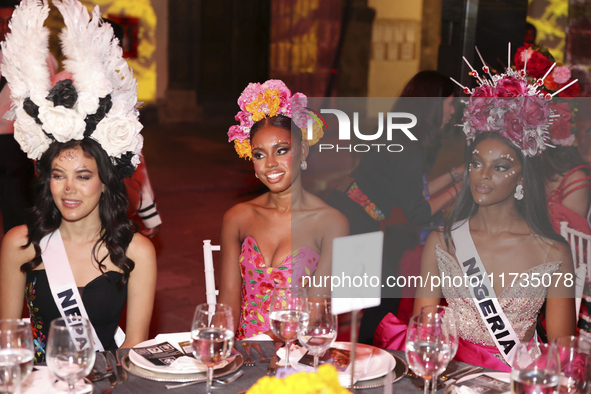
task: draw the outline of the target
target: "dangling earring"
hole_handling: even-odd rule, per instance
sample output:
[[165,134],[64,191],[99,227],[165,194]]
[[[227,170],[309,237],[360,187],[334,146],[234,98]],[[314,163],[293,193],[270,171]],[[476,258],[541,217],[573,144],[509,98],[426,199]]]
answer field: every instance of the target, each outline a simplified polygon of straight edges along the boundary
[[259,177],[257,173],[255,171],[255,176],[258,180]]
[[518,200],[522,200],[524,196],[523,186],[520,184],[516,186],[516,191],[514,194],[515,199]]
[[307,168],[307,163],[305,160],[301,162],[300,165],[301,170],[306,170]]

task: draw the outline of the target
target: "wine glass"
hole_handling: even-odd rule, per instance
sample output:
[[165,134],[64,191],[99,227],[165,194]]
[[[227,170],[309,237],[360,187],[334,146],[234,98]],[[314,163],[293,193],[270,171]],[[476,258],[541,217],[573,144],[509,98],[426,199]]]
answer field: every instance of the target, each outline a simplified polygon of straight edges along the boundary
[[301,321],[305,322],[308,319],[306,294],[304,289],[299,287],[278,286],[273,289],[271,297],[269,317],[273,333],[280,339],[286,342],[286,368],[290,368],[289,356],[290,352],[290,346],[297,338],[298,327]]
[[451,354],[452,350],[447,338],[442,329],[442,320],[431,314],[420,314],[411,318],[408,327],[406,342],[406,355],[410,368],[419,376],[423,377],[424,381],[424,394],[435,391],[436,387],[431,387],[431,391],[429,381],[443,372],[447,366],[451,358]]
[[314,369],[318,370],[318,360],[320,355],[324,352],[332,345],[336,338],[338,329],[337,316],[332,314],[331,305],[331,300],[327,298],[318,298],[314,299],[308,299],[307,306],[309,318],[301,321],[297,335],[298,340],[305,346],[314,357]]
[[[459,340],[457,327],[454,310],[444,306],[435,305],[433,306],[425,306],[421,308],[420,314],[425,314],[441,320],[442,328],[444,334],[448,343],[451,348],[450,360],[454,358],[459,345]],[[436,390],[437,384],[437,379],[435,375],[431,380],[431,385],[433,390]]]
[[513,362],[511,376],[511,389],[513,394],[557,394],[560,380],[560,363],[556,344],[530,342],[517,345]]
[[230,306],[223,304],[207,305],[209,304],[201,304],[196,307],[191,330],[191,343],[194,356],[207,366],[207,379],[206,392],[210,394],[213,375],[213,370],[215,365],[220,363],[230,356],[234,341],[233,322],[232,310]]
[[0,380],[3,393],[21,393],[21,382],[25,380],[32,370],[34,353],[33,341],[30,323],[28,321],[17,319],[5,319],[0,321]]
[[582,337],[574,336],[564,336],[553,339],[553,343],[556,345],[560,361],[561,371],[560,382],[559,393],[578,393],[582,394],[591,392],[591,340]]
[[72,315],[64,318],[62,317],[56,319],[51,322],[48,338],[46,353],[46,357],[47,365],[52,373],[59,379],[67,383],[69,393],[74,394],[76,382],[89,374],[95,362],[95,352],[93,342],[93,336],[90,322],[85,318],[80,316]]

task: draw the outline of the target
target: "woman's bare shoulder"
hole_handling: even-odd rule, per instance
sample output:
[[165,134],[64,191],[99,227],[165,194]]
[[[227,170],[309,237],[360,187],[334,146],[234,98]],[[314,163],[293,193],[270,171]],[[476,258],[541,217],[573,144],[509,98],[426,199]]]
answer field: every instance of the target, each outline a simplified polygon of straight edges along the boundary
[[131,259],[136,263],[148,260],[150,261],[155,259],[156,254],[155,249],[150,239],[146,237],[139,233],[135,233],[133,238],[127,249],[127,256]]
[[29,245],[25,248],[24,246],[28,243],[28,229],[26,225],[22,225],[13,228],[4,235],[2,242],[2,256],[5,256],[9,260],[19,265],[31,260],[35,257],[34,245]]
[[[571,253],[569,244],[565,240],[564,242],[541,236],[537,235],[535,236],[536,242],[536,250],[542,250],[546,251],[546,255],[545,262],[559,262],[572,261]],[[535,250],[532,250],[532,253],[535,253]]]

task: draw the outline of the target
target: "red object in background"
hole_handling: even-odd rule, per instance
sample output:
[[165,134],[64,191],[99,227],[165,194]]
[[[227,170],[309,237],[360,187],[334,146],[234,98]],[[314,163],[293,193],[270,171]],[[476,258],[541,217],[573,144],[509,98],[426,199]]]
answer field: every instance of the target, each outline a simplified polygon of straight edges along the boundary
[[108,19],[119,24],[123,28],[124,32],[124,36],[121,44],[123,51],[123,58],[138,58],[138,40],[139,22],[139,18],[125,17],[118,16],[112,15],[108,15]]

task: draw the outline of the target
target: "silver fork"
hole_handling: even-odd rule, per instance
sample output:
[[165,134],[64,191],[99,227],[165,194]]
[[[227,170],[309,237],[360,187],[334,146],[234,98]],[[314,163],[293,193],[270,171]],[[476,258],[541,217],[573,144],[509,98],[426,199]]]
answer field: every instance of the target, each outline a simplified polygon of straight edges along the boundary
[[265,356],[261,349],[259,344],[257,343],[252,343],[252,347],[254,347],[257,352],[261,355],[261,357],[259,361],[261,363],[268,363],[270,362],[270,358],[265,357]]
[[242,342],[242,344],[245,350],[247,358],[246,359],[244,362],[244,366],[250,367],[254,367],[255,365],[250,355],[251,348],[251,344],[247,342]]
[[[213,383],[212,388],[220,388],[233,382],[242,376],[245,373],[241,370],[234,375],[224,380],[213,379]],[[193,385],[198,383],[202,383],[202,381],[194,381],[196,382],[191,382],[179,384],[172,384],[164,385],[168,389],[173,389]]]

